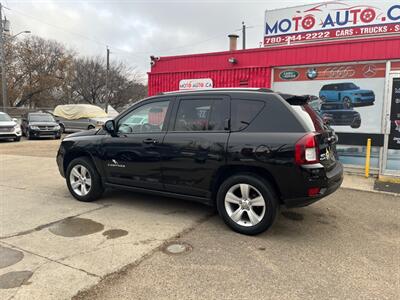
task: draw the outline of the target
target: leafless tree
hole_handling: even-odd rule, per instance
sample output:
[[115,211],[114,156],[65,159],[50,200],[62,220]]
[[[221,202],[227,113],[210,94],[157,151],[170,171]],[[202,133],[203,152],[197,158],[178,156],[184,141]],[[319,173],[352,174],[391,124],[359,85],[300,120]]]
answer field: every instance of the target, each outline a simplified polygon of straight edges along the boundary
[[104,106],[108,98],[110,104],[118,108],[135,101],[146,96],[147,90],[145,86],[139,82],[139,76],[137,71],[128,68],[122,63],[111,64],[109,72],[109,78],[108,89],[106,83],[106,78],[107,74],[105,61],[99,57],[87,57],[74,60],[75,68],[73,74],[72,86],[74,91],[78,96],[78,101]]
[[97,57],[79,57],[74,51],[55,41],[34,36],[26,39],[7,43],[6,45],[9,106],[52,107],[59,104],[74,103],[89,103],[105,107],[108,98],[110,104],[117,108],[123,107],[128,103],[134,102],[146,96],[147,89],[140,79],[140,74],[135,69],[131,69],[121,62],[112,64],[109,73],[109,89],[106,85],[106,65],[104,59]]
[[11,53],[8,62],[8,79],[9,98],[10,106],[45,106],[54,102],[53,93],[55,90],[61,87],[73,62],[72,56],[72,52],[68,50],[61,44],[55,41],[49,40],[34,36],[20,41],[10,46]]

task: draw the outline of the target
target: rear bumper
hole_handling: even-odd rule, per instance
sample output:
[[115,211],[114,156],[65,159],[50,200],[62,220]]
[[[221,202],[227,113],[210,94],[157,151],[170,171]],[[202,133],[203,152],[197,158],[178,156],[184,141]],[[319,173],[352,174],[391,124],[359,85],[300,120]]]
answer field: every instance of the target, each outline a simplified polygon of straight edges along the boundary
[[[309,188],[317,187],[321,188],[320,193],[314,196],[305,196],[297,198],[285,199],[283,201],[285,206],[289,208],[298,207],[302,207],[307,206],[331,194],[337,190],[341,186],[343,179],[343,167],[341,163],[337,162],[334,168],[328,172],[324,172],[325,174],[319,178],[314,178],[306,176],[306,181],[304,185],[306,191]],[[309,169],[312,170],[312,168]]]

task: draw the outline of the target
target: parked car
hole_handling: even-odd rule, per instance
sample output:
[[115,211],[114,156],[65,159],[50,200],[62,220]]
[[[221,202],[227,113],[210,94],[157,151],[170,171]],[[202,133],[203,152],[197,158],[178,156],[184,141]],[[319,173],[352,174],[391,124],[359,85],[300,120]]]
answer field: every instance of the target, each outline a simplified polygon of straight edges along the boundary
[[346,82],[342,83],[336,83],[324,85],[319,92],[319,96],[323,102],[343,102],[346,107],[349,108],[355,106],[366,106],[373,105],[375,100],[375,93],[371,90],[366,90],[362,89],[353,83],[351,82]]
[[106,121],[110,119],[107,114],[103,109],[99,107],[94,105],[84,104],[70,104],[66,105],[58,105],[55,109],[53,113],[54,117],[58,122],[63,132],[75,132],[85,130],[89,130],[101,127]]
[[29,113],[22,118],[21,128],[24,135],[29,139],[36,138],[49,137],[53,137],[57,139],[61,138],[62,131],[59,125],[56,121],[51,114],[47,113],[39,112],[35,112],[33,113]]
[[[166,93],[140,101],[114,119],[107,121],[101,130],[76,133],[67,136],[61,144],[57,156],[57,162],[61,175],[65,177],[70,192],[78,201],[93,201],[100,197],[105,187],[125,189],[192,200],[215,206],[225,222],[235,231],[245,234],[258,234],[271,226],[277,214],[279,206],[294,207],[306,206],[332,193],[341,185],[343,171],[341,163],[337,160],[336,145],[337,138],[333,130],[324,125],[320,117],[307,103],[307,97],[279,94],[263,89],[215,89],[209,90]],[[130,119],[147,114],[147,123],[130,125]],[[156,111],[159,117],[151,117]]]
[[361,125],[361,117],[359,113],[352,108],[347,108],[345,104],[341,102],[336,103],[326,103],[322,104],[319,113],[323,119],[329,119],[329,125],[340,126],[351,126],[351,128],[359,128]]
[[0,139],[12,139],[15,141],[20,141],[22,135],[20,126],[15,118],[11,118],[7,113],[1,112],[0,113]]

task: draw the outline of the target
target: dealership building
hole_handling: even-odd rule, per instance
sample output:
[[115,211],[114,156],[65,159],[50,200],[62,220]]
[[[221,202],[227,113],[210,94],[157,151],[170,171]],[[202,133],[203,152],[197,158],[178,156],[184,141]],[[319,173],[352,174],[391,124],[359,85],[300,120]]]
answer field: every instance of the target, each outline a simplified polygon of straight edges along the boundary
[[338,153],[347,170],[363,173],[366,157],[367,140],[371,138],[371,172],[380,175],[400,176],[400,4],[396,1],[382,1],[374,7],[360,4],[355,6],[353,2],[335,2],[310,5],[266,12],[263,48],[236,50],[236,35],[230,35],[230,51],[210,53],[153,58],[151,70],[148,74],[149,95],[155,95],[162,92],[189,89],[239,87],[244,88],[269,88],[281,92],[311,96],[320,115],[328,120],[339,136]]

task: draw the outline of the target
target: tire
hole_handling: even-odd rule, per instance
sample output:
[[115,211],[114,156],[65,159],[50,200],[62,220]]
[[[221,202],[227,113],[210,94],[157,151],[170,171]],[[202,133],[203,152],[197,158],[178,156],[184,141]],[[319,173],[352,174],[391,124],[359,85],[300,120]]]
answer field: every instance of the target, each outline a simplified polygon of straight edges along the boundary
[[59,124],[60,128],[60,135],[64,133],[65,133],[65,126],[61,123]]
[[356,121],[358,122],[354,122],[351,124],[351,128],[358,129],[356,128],[360,128],[361,124],[361,121]]
[[348,97],[344,97],[342,101],[343,101],[344,106],[347,108],[351,108],[353,106],[350,98]]
[[[71,161],[67,168],[66,176],[66,180],[68,188],[73,197],[79,201],[86,202],[91,202],[97,200],[103,193],[104,189],[101,180],[100,176],[94,166],[92,162],[89,158],[85,157],[80,157]],[[80,176],[85,175],[86,180],[84,184],[81,184],[77,175],[76,170]],[[82,191],[82,185],[86,186]],[[86,171],[82,171],[82,166]],[[90,186],[89,184],[89,180],[90,178]],[[77,185],[73,187],[76,183]],[[81,193],[80,195],[79,190]]]
[[[264,232],[273,224],[276,217],[279,206],[277,197],[274,190],[268,182],[253,174],[247,173],[234,175],[223,182],[218,191],[217,196],[217,208],[220,215],[226,224],[235,231],[242,234],[251,235],[255,235]],[[254,205],[255,201],[251,206],[251,200],[246,202],[240,198],[247,198],[242,196],[242,186],[248,186],[248,195],[247,199],[259,199],[261,195],[264,205]],[[236,221],[230,217],[241,209],[241,215],[240,220]],[[233,203],[241,199],[242,204]],[[257,222],[254,222],[254,215],[255,213]],[[257,204],[260,204],[262,201],[258,200]],[[227,197],[230,201],[225,201]],[[251,214],[253,218],[249,218]],[[240,205],[245,205],[244,208]],[[232,196],[227,196],[228,194]]]
[[19,142],[21,139],[20,135],[19,137],[15,137],[14,140],[15,142]]

